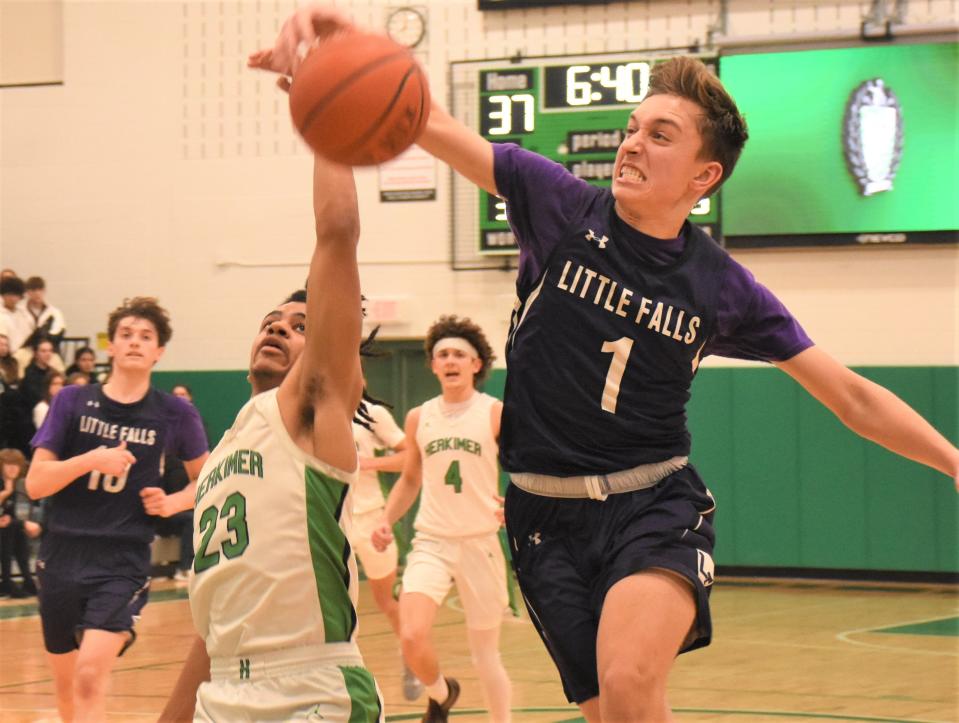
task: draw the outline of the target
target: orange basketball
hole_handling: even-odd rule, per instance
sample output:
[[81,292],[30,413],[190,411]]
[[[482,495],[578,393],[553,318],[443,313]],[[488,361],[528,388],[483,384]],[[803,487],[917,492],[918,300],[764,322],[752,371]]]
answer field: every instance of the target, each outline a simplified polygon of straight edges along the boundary
[[331,160],[348,165],[374,165],[390,160],[410,146],[420,134],[429,116],[430,98],[427,78],[409,50],[382,35],[351,31],[325,40],[306,57],[293,79],[290,91],[290,107],[294,125],[314,152]]

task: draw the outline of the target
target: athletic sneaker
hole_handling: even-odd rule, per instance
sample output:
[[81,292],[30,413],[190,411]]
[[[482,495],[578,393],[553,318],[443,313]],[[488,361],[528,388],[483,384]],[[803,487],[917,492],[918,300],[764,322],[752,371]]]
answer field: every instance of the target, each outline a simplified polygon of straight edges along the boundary
[[457,681],[452,678],[445,678],[449,691],[447,699],[442,703],[440,703],[430,697],[427,711],[422,719],[422,723],[447,723],[449,712],[459,697],[460,691],[460,687]]
[[404,662],[402,666],[403,670],[402,675],[402,679],[403,691],[405,699],[409,701],[413,701],[420,697],[424,690],[424,685],[416,676]]
[[189,573],[187,570],[183,570],[177,569],[173,577],[173,580],[178,583],[185,583],[189,582]]

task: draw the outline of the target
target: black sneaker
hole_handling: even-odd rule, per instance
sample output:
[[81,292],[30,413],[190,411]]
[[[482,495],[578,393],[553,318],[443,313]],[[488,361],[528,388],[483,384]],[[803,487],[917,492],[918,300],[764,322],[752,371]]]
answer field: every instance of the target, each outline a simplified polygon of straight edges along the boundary
[[421,720],[424,723],[447,723],[449,711],[450,711],[460,695],[460,687],[457,681],[452,678],[446,678],[446,680],[449,690],[446,700],[440,703],[430,697],[427,711]]

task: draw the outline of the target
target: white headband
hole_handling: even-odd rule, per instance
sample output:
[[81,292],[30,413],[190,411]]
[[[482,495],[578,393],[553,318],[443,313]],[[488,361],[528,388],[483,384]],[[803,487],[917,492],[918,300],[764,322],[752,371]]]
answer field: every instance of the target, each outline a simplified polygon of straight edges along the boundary
[[444,337],[437,342],[434,346],[432,352],[434,356],[439,352],[445,349],[456,349],[461,351],[472,357],[479,358],[479,354],[474,346],[467,340],[461,337]]

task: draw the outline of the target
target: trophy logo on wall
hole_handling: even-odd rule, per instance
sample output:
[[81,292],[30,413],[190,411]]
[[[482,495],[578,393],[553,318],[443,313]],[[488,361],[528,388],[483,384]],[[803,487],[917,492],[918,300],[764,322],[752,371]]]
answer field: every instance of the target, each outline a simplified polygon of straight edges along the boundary
[[901,158],[903,142],[903,126],[901,105],[895,93],[879,77],[862,82],[851,94],[847,103],[843,121],[843,146],[847,166],[858,184],[862,196],[869,196],[893,189],[893,183]]

